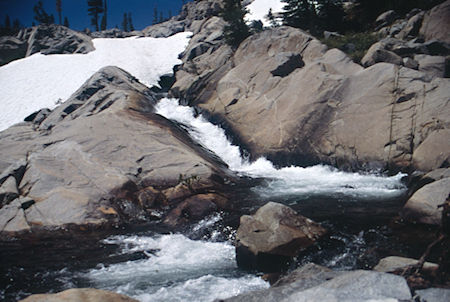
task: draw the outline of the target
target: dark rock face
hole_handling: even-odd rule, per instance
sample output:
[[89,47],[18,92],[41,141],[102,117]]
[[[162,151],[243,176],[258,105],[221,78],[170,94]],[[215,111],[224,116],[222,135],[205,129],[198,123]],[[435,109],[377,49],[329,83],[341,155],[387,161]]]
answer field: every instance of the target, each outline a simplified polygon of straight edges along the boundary
[[[93,76],[64,103],[50,113],[30,117],[29,122],[16,125],[0,133],[0,147],[2,151],[0,158],[0,189],[5,192],[0,210],[2,235],[46,228],[57,229],[70,225],[77,226],[91,225],[98,226],[143,221],[154,216],[153,210],[168,206],[163,191],[178,184],[180,175],[194,175],[198,181],[196,188],[206,194],[211,187],[219,188],[212,179],[234,178],[233,174],[223,164],[193,143],[186,133],[171,122],[152,112],[156,99],[153,93],[129,74],[115,67],[106,67]],[[192,206],[193,216],[198,217],[203,213],[199,207]],[[188,196],[175,201],[182,202]]]
[[75,31],[60,25],[52,24],[42,24],[40,25],[22,30],[16,37],[4,37],[0,38],[0,66],[8,63],[14,60],[26,57],[39,52],[43,54],[59,54],[86,53],[95,50],[90,37],[83,33]]
[[299,54],[292,53],[286,52],[288,53],[279,53],[277,54],[275,59],[279,62],[279,64],[275,69],[270,72],[274,76],[278,76],[283,77],[287,76],[292,73],[295,69],[300,68],[302,68],[305,64]]
[[27,43],[14,37],[0,37],[0,66],[4,65],[14,60],[25,57],[27,50]]
[[305,249],[314,243],[327,232],[324,229],[309,219],[300,215],[290,208],[281,204],[270,202],[258,210],[255,214],[251,216],[245,215],[241,217],[239,226],[236,237],[236,259],[239,267],[247,269],[255,269],[267,272],[277,272],[286,267],[287,262],[301,251]]
[[29,56],[40,51],[43,54],[60,54],[83,53],[87,53],[94,50],[94,47],[89,36],[83,33],[74,31],[66,27],[54,24],[46,25],[41,23],[41,25],[23,30],[23,31],[18,34],[19,39],[27,41],[28,45],[26,56]]

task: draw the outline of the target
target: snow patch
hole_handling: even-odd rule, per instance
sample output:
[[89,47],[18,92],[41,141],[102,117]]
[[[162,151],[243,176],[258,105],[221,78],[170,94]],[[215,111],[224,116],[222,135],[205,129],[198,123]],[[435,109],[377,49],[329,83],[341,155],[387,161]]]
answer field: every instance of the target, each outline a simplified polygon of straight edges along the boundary
[[278,0],[256,0],[246,7],[250,11],[246,16],[246,20],[249,21],[258,20],[262,21],[264,26],[270,26],[270,22],[266,17],[271,8],[273,14],[279,13],[284,11],[283,9],[286,4]]
[[177,57],[187,46],[191,33],[183,32],[167,38],[143,38],[133,37],[121,39],[109,38],[93,39],[95,50],[87,54],[69,54],[43,55],[38,53],[26,58],[14,61],[0,68],[0,123],[0,131],[22,121],[27,116],[43,108],[53,109],[60,103],[66,100],[88,79],[101,68],[108,66],[116,66],[123,69],[136,77],[139,81],[148,86],[157,85],[159,78],[166,74],[172,74],[174,65],[182,63]]

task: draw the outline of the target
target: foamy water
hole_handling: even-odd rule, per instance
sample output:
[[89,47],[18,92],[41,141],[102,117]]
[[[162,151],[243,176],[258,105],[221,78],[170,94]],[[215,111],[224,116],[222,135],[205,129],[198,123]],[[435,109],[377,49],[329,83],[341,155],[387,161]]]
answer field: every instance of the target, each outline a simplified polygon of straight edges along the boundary
[[260,158],[254,162],[250,162],[242,156],[239,147],[231,144],[228,140],[223,129],[209,122],[201,115],[195,116],[193,108],[179,105],[177,100],[165,98],[156,105],[156,112],[165,117],[185,125],[190,135],[203,146],[216,154],[234,171],[247,176],[267,179],[267,185],[255,188],[260,194],[266,197],[283,195],[316,194],[334,194],[339,193],[345,195],[355,196],[359,198],[388,197],[394,197],[403,193],[406,188],[401,181],[404,174],[400,173],[391,177],[375,174],[350,173],[341,171],[329,166],[321,165],[306,168],[293,166],[277,169],[267,158]]

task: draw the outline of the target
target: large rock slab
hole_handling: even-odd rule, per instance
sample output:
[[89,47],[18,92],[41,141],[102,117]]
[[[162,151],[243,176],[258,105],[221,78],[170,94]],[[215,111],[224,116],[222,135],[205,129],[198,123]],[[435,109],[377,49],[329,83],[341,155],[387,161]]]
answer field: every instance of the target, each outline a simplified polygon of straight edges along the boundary
[[450,34],[448,30],[442,30],[450,28],[450,1],[448,0],[443,3],[433,8],[425,14],[424,19],[422,25],[420,29],[420,34],[423,35],[426,40],[436,39],[444,41],[450,44]]
[[59,293],[53,294],[40,294],[32,295],[20,301],[23,302],[102,302],[106,301],[115,302],[137,302],[137,300],[131,298],[124,295],[108,291],[96,289],[88,288],[83,288],[79,289],[70,289]]
[[[223,59],[223,64],[208,73],[212,77],[195,77],[193,71],[186,68],[176,73],[177,81],[174,86],[175,94],[188,96],[188,102],[205,110],[216,120],[222,122],[251,154],[253,158],[265,156],[279,164],[307,164],[323,162],[343,168],[357,169],[375,166],[393,169],[417,169],[418,165],[426,167],[425,172],[439,168],[447,162],[449,150],[445,143],[438,144],[433,142],[445,142],[449,124],[450,108],[447,104],[450,79],[433,78],[422,72],[386,63],[379,63],[365,69],[354,63],[342,52],[336,49],[329,50],[316,39],[297,29],[285,27],[279,27],[251,36],[242,43],[231,59]],[[304,64],[284,77],[274,76],[271,72],[279,66],[279,53],[290,53],[300,55]],[[206,53],[194,59],[196,65],[214,58],[218,50],[210,54]],[[189,60],[184,66],[191,64]]]
[[[19,124],[0,133],[0,163],[2,184],[14,175],[21,196],[34,201],[26,207],[17,205],[7,212],[24,216],[27,225],[33,230],[87,225],[98,226],[137,221],[144,221],[149,217],[152,206],[159,207],[165,206],[164,202],[155,202],[139,196],[143,192],[150,192],[150,187],[156,188],[151,193],[158,197],[166,189],[180,184],[180,175],[190,175],[198,179],[198,189],[205,193],[226,178],[234,179],[234,175],[216,158],[193,142],[184,130],[152,111],[157,98],[149,89],[123,70],[115,67],[106,67],[94,75],[66,101],[42,120]],[[14,234],[14,228],[10,228],[1,230]],[[25,164],[17,165],[24,160]]]
[[240,225],[237,231],[236,238],[236,258],[238,266],[248,269],[257,269],[262,271],[271,272],[281,271],[288,260],[316,242],[316,241],[327,232],[320,225],[305,217],[299,214],[292,209],[284,205],[277,203],[269,202],[258,210],[253,216],[245,215],[240,218]]
[[303,301],[307,302],[322,301],[358,302],[369,301],[391,301],[402,300],[409,301],[411,297],[410,291],[405,279],[402,277],[390,274],[360,270],[347,272],[329,273],[320,270],[315,274],[310,274],[311,282],[302,278],[299,280],[288,284],[259,291],[247,293],[224,300],[230,302],[246,301],[247,302],[257,301],[266,302],[294,302]]
[[402,216],[409,221],[417,222],[434,225],[441,225],[442,217],[442,209],[437,206],[444,204],[450,195],[450,178],[444,178],[426,185],[414,193],[405,205],[402,211]]

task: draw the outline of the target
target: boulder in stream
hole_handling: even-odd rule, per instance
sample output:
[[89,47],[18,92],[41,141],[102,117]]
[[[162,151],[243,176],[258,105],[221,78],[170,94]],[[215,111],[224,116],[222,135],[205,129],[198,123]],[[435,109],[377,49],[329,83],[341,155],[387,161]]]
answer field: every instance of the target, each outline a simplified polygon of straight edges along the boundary
[[318,224],[307,218],[299,214],[290,207],[277,203],[269,202],[258,210],[253,216],[245,215],[240,218],[240,225],[237,231],[236,240],[236,258],[238,266],[247,269],[254,269],[267,272],[277,272],[283,270],[291,258],[295,256],[301,251],[312,245],[327,231]]
[[70,289],[59,293],[53,294],[40,294],[32,295],[25,299],[21,300],[21,302],[86,302],[102,302],[106,301],[111,302],[137,302],[137,300],[131,298],[124,295],[108,291],[96,289],[88,288],[83,288],[79,289]]

